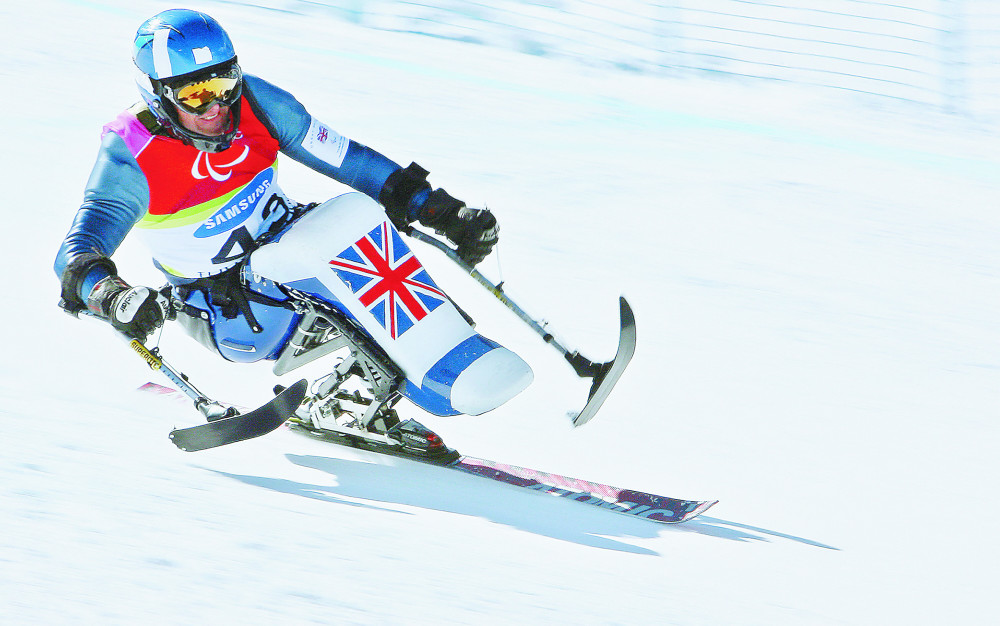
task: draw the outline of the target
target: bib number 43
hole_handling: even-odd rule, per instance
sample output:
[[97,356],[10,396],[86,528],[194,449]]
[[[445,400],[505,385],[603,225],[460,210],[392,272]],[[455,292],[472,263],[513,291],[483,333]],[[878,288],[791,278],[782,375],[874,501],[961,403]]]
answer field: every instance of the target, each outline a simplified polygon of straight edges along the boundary
[[254,239],[246,226],[242,225],[232,231],[220,250],[211,260],[213,264],[224,264],[239,260],[253,249],[254,245]]
[[[255,239],[245,224],[232,229],[227,239],[219,251],[210,261],[215,265],[225,264],[238,261],[255,248]],[[277,220],[288,214],[288,208],[282,197],[276,194],[269,198],[262,211],[261,218],[266,225],[268,218],[273,217]]]

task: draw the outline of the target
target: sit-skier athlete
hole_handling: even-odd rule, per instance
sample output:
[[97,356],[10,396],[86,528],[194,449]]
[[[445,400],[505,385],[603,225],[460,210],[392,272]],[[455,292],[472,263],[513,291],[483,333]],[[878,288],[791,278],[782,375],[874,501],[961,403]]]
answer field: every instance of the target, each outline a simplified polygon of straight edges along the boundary
[[[289,289],[338,304],[407,375],[406,396],[437,414],[481,413],[498,406],[530,384],[531,369],[512,352],[474,332],[454,305],[422,271],[411,279],[413,292],[396,293],[390,284],[379,293],[360,294],[362,279],[351,278],[349,265],[368,240],[384,254],[409,252],[397,233],[416,221],[446,236],[471,266],[487,257],[499,239],[496,219],[487,209],[474,209],[426,181],[428,172],[415,163],[404,168],[373,149],[342,136],[309,114],[291,94],[260,78],[242,73],[230,37],[213,18],[193,10],[167,10],[145,21],[137,31],[132,51],[142,100],[104,127],[101,147],[78,212],[58,252],[54,268],[61,281],[61,306],[71,313],[87,312],[108,322],[117,330],[142,342],[168,319],[176,318],[193,337],[230,361],[275,360],[286,346],[303,311],[268,305],[288,301]],[[357,191],[318,205],[289,200],[275,180],[279,152]],[[127,284],[110,257],[133,229],[142,236],[170,286],[161,289]],[[346,245],[331,244],[332,235],[344,231],[351,238]],[[418,338],[417,325],[427,326],[428,340]]]

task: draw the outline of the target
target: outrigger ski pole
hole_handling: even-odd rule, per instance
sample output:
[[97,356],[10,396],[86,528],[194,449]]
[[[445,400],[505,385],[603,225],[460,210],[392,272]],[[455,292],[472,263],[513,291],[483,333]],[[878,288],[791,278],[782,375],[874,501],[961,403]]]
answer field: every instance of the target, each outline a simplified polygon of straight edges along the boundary
[[173,383],[186,395],[194,401],[194,405],[205,417],[209,422],[236,416],[239,412],[233,407],[226,407],[208,397],[200,391],[188,380],[187,376],[172,367],[161,357],[159,347],[149,349],[137,339],[131,338],[123,333],[119,333],[124,341],[128,342],[130,348],[142,358],[152,369],[160,372]]
[[428,234],[409,227],[405,232],[410,236],[439,249],[513,312],[549,344],[559,351],[580,377],[593,379],[586,405],[572,420],[574,426],[581,426],[593,418],[622,374],[634,354],[636,339],[635,318],[630,306],[624,297],[620,296],[620,336],[616,356],[610,362],[596,363],[584,357],[577,351],[572,351],[560,344],[542,324],[532,318],[503,292],[502,283],[494,284],[462,259],[454,249],[444,242]]
[[287,388],[266,404],[245,414],[232,407],[226,407],[202,393],[180,372],[171,366],[163,359],[158,347],[149,350],[142,342],[119,332],[118,333],[129,345],[152,369],[160,371],[186,395],[193,400],[196,407],[209,422],[200,425],[171,430],[170,440],[179,448],[186,451],[198,451],[261,436],[274,430],[287,420],[304,399],[308,384],[304,378]]

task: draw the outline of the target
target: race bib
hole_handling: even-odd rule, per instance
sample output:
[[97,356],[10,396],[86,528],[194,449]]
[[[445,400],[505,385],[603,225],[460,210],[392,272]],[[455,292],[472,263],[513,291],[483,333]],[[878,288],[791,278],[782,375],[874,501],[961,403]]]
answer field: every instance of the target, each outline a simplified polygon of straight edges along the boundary
[[268,230],[271,225],[286,215],[292,203],[284,195],[275,181],[276,170],[273,166],[261,172],[248,183],[223,196],[169,215],[145,215],[136,227],[150,249],[157,264],[161,269],[178,278],[193,279],[217,274],[233,266],[252,250],[256,238]]

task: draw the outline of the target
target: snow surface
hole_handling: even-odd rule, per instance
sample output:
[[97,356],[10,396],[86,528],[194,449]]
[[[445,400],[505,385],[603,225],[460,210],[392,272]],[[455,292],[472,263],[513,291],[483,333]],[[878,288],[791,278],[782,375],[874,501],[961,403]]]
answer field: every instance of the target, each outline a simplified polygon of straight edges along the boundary
[[[502,223],[501,271],[492,259],[482,266],[530,313],[546,319],[564,342],[596,360],[614,354],[618,294],[627,295],[639,320],[636,358],[596,420],[578,430],[565,415],[581,406],[585,389],[555,353],[436,251],[417,248],[439,282],[480,321],[480,330],[522,354],[536,369],[534,385],[502,408],[478,418],[416,416],[464,453],[674,497],[721,500],[705,517],[666,527],[435,468],[334,447],[286,432],[212,451],[184,454],[166,440],[169,428],[197,423],[195,411],[132,393],[144,381],[162,382],[97,322],[75,320],[59,312],[51,260],[80,200],[103,124],[136,99],[128,48],[136,25],[169,4],[120,0],[39,0],[0,7],[6,235],[2,249],[5,283],[0,428],[0,622],[7,624],[962,624],[994,624],[998,561],[1000,309],[1000,153],[997,128],[879,101],[763,83],[641,76],[411,34],[372,31],[335,20],[229,2],[190,3],[215,15],[233,35],[244,68],[293,91],[317,117],[405,165],[415,159],[455,196],[493,208]],[[162,340],[165,355],[209,395],[250,405],[266,401],[272,381],[269,367],[226,365],[171,328]],[[300,200],[326,199],[344,189],[285,159],[282,188]],[[141,247],[128,241],[115,257],[129,281],[162,284]]]

